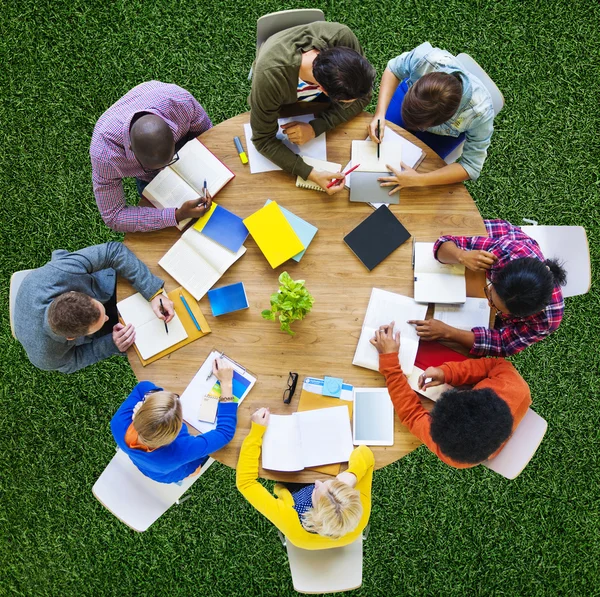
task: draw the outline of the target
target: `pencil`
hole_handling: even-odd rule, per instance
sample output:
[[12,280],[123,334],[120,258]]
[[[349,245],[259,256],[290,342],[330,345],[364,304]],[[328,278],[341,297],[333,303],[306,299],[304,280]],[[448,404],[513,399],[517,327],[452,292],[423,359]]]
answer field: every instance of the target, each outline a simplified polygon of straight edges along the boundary
[[196,327],[198,331],[201,331],[201,328],[186,300],[184,296],[180,293],[179,296],[181,300],[182,303],[186,309]]
[[[360,164],[356,164],[358,165],[354,166],[347,171],[348,172],[343,173],[344,175],[345,176],[346,176],[355,170],[360,166]],[[327,188],[331,188],[333,185],[337,183],[338,179],[333,179],[327,186]]]
[[[160,305],[160,309],[162,314],[166,316],[162,300],[162,298],[159,299]],[[167,334],[169,333],[168,328],[166,321],[164,321],[165,330]]]
[[380,121],[378,118],[377,125],[377,137],[379,141],[379,142],[377,145],[377,158],[379,161],[380,155],[380,143],[381,145],[380,136]]

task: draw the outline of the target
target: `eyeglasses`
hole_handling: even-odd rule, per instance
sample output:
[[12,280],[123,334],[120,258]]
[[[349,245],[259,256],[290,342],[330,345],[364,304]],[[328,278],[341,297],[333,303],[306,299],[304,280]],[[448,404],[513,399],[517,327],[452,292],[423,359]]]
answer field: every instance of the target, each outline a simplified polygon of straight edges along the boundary
[[150,174],[154,174],[159,172],[165,168],[175,163],[179,160],[179,156],[177,151],[174,155],[170,162],[166,164],[162,167],[157,169],[149,169],[145,168],[137,158],[136,156],[136,160],[139,162],[138,163],[145,173]]
[[495,310],[497,314],[501,314],[502,312],[494,303],[491,297],[491,291],[492,283],[486,281],[486,285],[484,287],[484,293],[491,307]]
[[296,389],[297,382],[299,377],[298,373],[290,372],[287,382],[287,387],[283,394],[283,402],[286,404],[290,404],[292,398]]

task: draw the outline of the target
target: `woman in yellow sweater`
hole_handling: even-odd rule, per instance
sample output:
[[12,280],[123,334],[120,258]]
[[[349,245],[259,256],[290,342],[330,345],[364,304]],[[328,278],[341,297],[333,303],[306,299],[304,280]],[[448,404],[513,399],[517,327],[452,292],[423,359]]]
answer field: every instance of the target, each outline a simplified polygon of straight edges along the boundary
[[269,421],[269,410],[262,407],[251,416],[252,424],[250,432],[243,443],[237,467],[236,484],[241,493],[257,510],[274,524],[294,546],[304,549],[316,550],[339,547],[350,544],[358,538],[368,523],[371,507],[371,491],[374,462],[373,452],[366,446],[357,447],[350,456],[349,468],[333,479],[318,481],[293,492],[281,484],[274,486],[275,497],[258,482],[259,461],[263,437]]

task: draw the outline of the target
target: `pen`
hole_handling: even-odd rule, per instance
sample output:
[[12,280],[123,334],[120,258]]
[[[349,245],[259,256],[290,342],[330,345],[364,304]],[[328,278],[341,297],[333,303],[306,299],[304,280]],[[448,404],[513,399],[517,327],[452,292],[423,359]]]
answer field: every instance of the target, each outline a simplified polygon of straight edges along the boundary
[[[356,164],[358,165],[354,166],[344,173],[344,176],[346,176],[355,170],[360,166],[360,164]],[[339,179],[333,179],[327,186],[327,188],[329,188],[333,186],[337,181]]]
[[247,164],[248,162],[248,158],[243,148],[240,138],[236,135],[234,138],[234,143],[242,164]]
[[[162,314],[166,316],[162,300],[162,298],[159,299],[160,305],[160,309]],[[167,334],[169,333],[168,328],[166,321],[164,321],[165,330]]]
[[415,238],[413,235],[412,242],[412,267],[414,271],[415,263]]
[[180,293],[179,296],[182,303],[186,309],[197,329],[197,330],[201,331],[201,328],[197,321],[186,300],[184,296]]
[[[206,379],[207,382],[213,374],[212,369],[211,369]],[[222,358],[224,356],[224,352],[223,354],[222,352],[218,358]],[[217,358],[215,358],[215,363],[217,360]],[[218,368],[218,363],[217,365],[217,370]]]
[[208,180],[204,179],[203,190],[203,197],[205,201],[207,197],[207,181]]
[[378,118],[377,125],[377,137],[380,142],[377,145],[377,158],[379,161],[380,155],[380,146],[381,142],[380,137],[380,121]]

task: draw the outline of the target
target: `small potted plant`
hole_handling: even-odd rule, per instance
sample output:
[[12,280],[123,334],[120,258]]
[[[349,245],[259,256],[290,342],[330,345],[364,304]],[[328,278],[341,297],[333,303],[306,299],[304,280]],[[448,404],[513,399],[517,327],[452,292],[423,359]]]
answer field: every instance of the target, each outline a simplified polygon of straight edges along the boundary
[[290,325],[297,320],[301,320],[311,311],[314,300],[312,296],[304,286],[304,280],[300,280],[294,281],[287,272],[283,272],[279,277],[280,286],[279,291],[270,297],[271,308],[267,310],[263,310],[261,314],[264,319],[272,321],[278,316],[280,324],[280,329],[291,335],[296,334],[290,329]]

